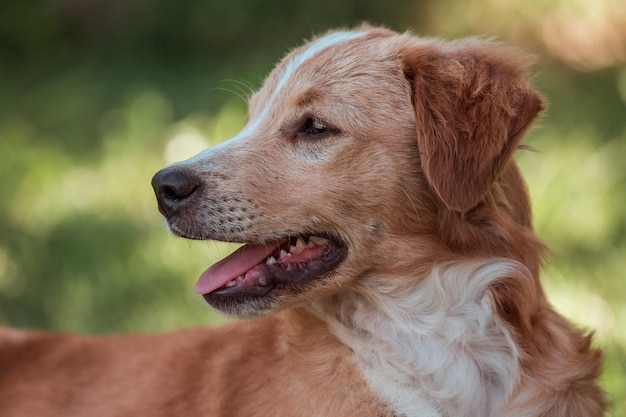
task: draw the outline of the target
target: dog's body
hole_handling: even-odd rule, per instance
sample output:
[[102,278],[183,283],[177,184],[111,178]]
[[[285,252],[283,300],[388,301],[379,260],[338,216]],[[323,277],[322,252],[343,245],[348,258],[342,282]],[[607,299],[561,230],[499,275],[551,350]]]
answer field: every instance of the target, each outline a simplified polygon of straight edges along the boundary
[[[2,342],[0,376],[0,417],[116,416],[169,416],[365,416],[383,408],[369,391],[352,364],[349,350],[335,339],[314,318],[296,311],[287,311],[267,318],[228,325],[214,329],[196,329],[164,334],[102,337],[89,337],[14,331],[0,332]],[[389,415],[382,411],[376,415]]]
[[538,279],[543,246],[532,231],[529,205],[523,181],[511,157],[525,131],[542,107],[541,100],[523,78],[528,58],[507,47],[473,39],[447,44],[365,27],[356,31],[330,33],[290,53],[269,76],[263,88],[251,98],[246,127],[234,138],[191,159],[160,171],[152,180],[161,210],[174,234],[195,239],[213,239],[247,243],[241,249],[204,272],[195,288],[212,306],[234,316],[263,318],[233,322],[224,327],[150,336],[87,337],[0,330],[0,416],[90,415],[281,416],[417,416],[595,417],[603,415],[605,400],[596,383],[600,365],[599,353],[590,349],[590,340],[553,311],[545,299]]

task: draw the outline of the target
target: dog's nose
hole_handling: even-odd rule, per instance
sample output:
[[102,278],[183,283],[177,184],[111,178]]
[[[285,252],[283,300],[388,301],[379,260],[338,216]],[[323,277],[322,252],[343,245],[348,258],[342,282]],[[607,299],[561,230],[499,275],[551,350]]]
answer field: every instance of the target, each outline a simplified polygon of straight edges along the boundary
[[199,179],[187,170],[177,167],[168,167],[157,172],[152,179],[151,183],[157,199],[159,210],[168,219],[175,215],[178,210],[189,202],[200,185]]

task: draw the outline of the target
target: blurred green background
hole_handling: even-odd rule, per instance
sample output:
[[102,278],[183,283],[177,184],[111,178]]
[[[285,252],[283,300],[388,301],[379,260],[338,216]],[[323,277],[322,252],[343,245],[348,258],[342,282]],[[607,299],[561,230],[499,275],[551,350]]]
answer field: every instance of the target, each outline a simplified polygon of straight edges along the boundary
[[149,183],[152,175],[165,164],[185,158],[236,133],[243,124],[246,98],[284,53],[319,31],[368,21],[402,31],[446,38],[480,34],[516,44],[538,55],[534,84],[545,94],[550,105],[539,126],[527,136],[526,142],[540,151],[517,154],[533,198],[536,230],[555,252],[543,277],[551,301],[571,320],[596,332],[596,343],[607,351],[602,382],[615,405],[610,416],[626,416],[626,98],[626,4],[621,0],[476,0],[468,3],[460,0],[322,0],[305,2],[282,0],[4,0],[0,7],[0,324],[94,333],[161,330],[220,322],[190,290],[201,271],[232,248],[211,242],[191,242],[169,236],[157,211]]

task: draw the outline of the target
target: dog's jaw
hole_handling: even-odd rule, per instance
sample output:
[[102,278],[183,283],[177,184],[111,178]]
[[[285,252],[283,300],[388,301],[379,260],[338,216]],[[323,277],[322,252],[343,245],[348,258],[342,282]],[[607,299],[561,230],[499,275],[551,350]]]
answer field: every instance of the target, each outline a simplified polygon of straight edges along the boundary
[[247,316],[273,312],[273,301],[287,296],[291,293],[296,294],[304,292],[331,277],[333,272],[345,258],[347,252],[346,245],[333,238],[325,238],[317,236],[305,236],[303,237],[289,237],[277,242],[270,242],[254,245],[245,245],[229,256],[206,270],[202,275],[195,288],[196,292],[203,295],[208,304],[225,313],[238,316]]

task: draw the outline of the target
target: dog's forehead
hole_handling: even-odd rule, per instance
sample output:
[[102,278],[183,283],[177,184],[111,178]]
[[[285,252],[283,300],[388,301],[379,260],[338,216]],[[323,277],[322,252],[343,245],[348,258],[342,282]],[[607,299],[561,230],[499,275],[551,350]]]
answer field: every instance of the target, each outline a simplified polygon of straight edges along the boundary
[[273,72],[270,77],[275,77],[279,88],[292,78],[296,73],[306,71],[307,67],[311,69],[316,66],[315,64],[322,60],[326,61],[326,65],[332,64],[333,59],[345,54],[352,48],[354,48],[363,43],[369,32],[365,31],[360,31],[356,32],[336,32],[328,34],[310,42],[288,54],[281,62]]
[[390,34],[380,30],[364,30],[357,31],[333,32],[316,39],[289,53],[274,69],[270,74],[252,102],[251,107],[259,106],[265,108],[269,107],[280,97],[290,93],[296,93],[298,81],[303,84],[319,82],[327,85],[335,82],[346,81],[349,74],[354,74],[356,68],[362,68],[368,57],[376,54],[376,50],[371,43],[373,39]]

